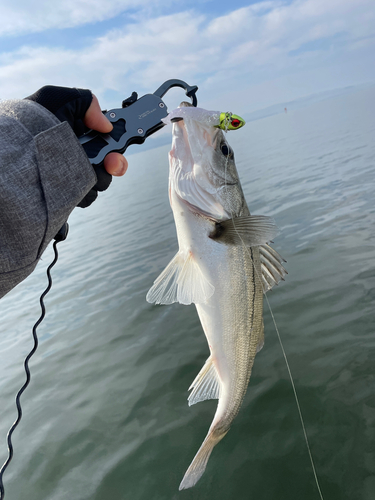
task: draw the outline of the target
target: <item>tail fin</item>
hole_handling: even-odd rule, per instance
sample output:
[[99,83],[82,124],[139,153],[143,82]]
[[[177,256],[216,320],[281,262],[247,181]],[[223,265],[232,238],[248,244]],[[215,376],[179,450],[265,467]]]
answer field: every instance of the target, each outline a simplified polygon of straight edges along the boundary
[[210,431],[199,449],[192,462],[187,470],[179,487],[179,490],[187,489],[194,486],[202,476],[204,472],[209,458],[214,447],[225,435],[229,429],[224,432],[219,432],[214,430]]

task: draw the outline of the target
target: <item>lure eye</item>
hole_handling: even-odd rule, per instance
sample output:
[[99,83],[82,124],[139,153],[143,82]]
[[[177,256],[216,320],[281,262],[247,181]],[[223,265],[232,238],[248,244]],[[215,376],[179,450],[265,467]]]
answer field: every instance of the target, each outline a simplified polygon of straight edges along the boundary
[[228,147],[226,143],[222,143],[221,146],[221,151],[223,155],[227,157],[231,155],[231,151]]

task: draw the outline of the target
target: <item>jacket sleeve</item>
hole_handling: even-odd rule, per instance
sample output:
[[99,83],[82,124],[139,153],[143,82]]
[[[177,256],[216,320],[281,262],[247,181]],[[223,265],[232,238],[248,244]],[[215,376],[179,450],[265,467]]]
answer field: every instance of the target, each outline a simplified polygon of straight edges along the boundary
[[68,123],[59,121],[53,114],[38,104],[27,100],[0,102],[0,298],[30,274],[34,269],[43,252],[67,219],[71,212],[93,186],[96,182],[96,175],[84,151]]

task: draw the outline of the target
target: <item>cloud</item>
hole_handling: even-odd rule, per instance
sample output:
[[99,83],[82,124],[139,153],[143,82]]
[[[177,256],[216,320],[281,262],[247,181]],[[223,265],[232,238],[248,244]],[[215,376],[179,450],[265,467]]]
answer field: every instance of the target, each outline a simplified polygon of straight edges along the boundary
[[40,32],[47,29],[59,29],[80,26],[86,24],[110,19],[126,10],[148,4],[150,0],[112,0],[108,1],[98,0],[66,0],[59,2],[54,2],[50,0],[17,0],[17,2],[10,2],[7,0],[0,0],[0,18],[3,22],[0,25],[0,36],[9,35],[20,35],[30,33]]
[[[185,79],[191,84],[197,84],[208,92],[229,92],[285,76],[287,72],[310,71],[326,62],[327,66],[335,59],[339,60],[343,55],[365,50],[374,45],[375,25],[373,0],[296,0],[291,3],[268,1],[234,10],[227,15],[213,18],[194,9],[169,15],[152,18],[136,18],[122,27],[110,31],[83,48],[77,50],[47,47],[23,47],[13,52],[0,55],[0,67],[2,78],[0,85],[0,96],[4,98],[25,96],[46,83],[92,88],[100,97],[111,91],[122,94],[136,90],[141,93],[153,91],[165,80],[171,78]],[[131,1],[104,2],[95,0],[97,10],[92,16],[108,16],[104,8],[110,4],[112,11],[131,5]],[[83,0],[74,4],[68,0],[69,22],[78,21],[84,10]],[[350,59],[346,70],[350,73]],[[89,9],[94,10],[92,1]]]

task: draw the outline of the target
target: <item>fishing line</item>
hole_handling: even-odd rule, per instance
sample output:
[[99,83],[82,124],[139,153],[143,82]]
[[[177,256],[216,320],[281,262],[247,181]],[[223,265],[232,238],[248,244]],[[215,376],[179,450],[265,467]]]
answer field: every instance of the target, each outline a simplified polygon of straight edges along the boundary
[[[294,395],[303,432],[306,445],[312,468],[315,481],[321,500],[324,500],[321,490],[309,442],[300,405],[293,377],[284,347],[282,342],[280,333],[272,310],[266,292],[262,292],[265,298],[273,321],[279,342],[283,355],[291,383]],[[246,245],[235,225],[234,219],[234,215],[230,209],[231,217],[234,229],[251,259],[252,257],[249,249]],[[226,116],[224,133],[225,131],[224,139],[228,149],[230,152],[230,147],[227,141],[226,136],[232,113],[227,113]],[[225,165],[224,184],[227,188],[227,169],[230,155],[228,154],[226,157]],[[261,284],[262,280],[254,264],[254,269]]]
[[38,326],[44,319],[46,311],[44,303],[44,298],[50,290],[52,286],[52,280],[50,272],[52,268],[56,263],[58,259],[57,243],[66,239],[68,231],[68,225],[66,222],[55,237],[55,240],[53,244],[54,254],[54,259],[47,269],[48,285],[47,287],[40,297],[40,303],[42,311],[41,315],[33,327],[32,333],[34,342],[33,348],[27,356],[24,362],[24,366],[26,374],[26,380],[24,384],[18,392],[16,396],[17,418],[11,427],[7,434],[8,456],[0,470],[0,500],[4,500],[5,496],[3,481],[3,475],[13,457],[13,451],[12,436],[22,417],[22,410],[20,400],[21,396],[29,384],[31,379],[29,364],[30,359],[36,351],[38,346],[38,339],[36,331]]

